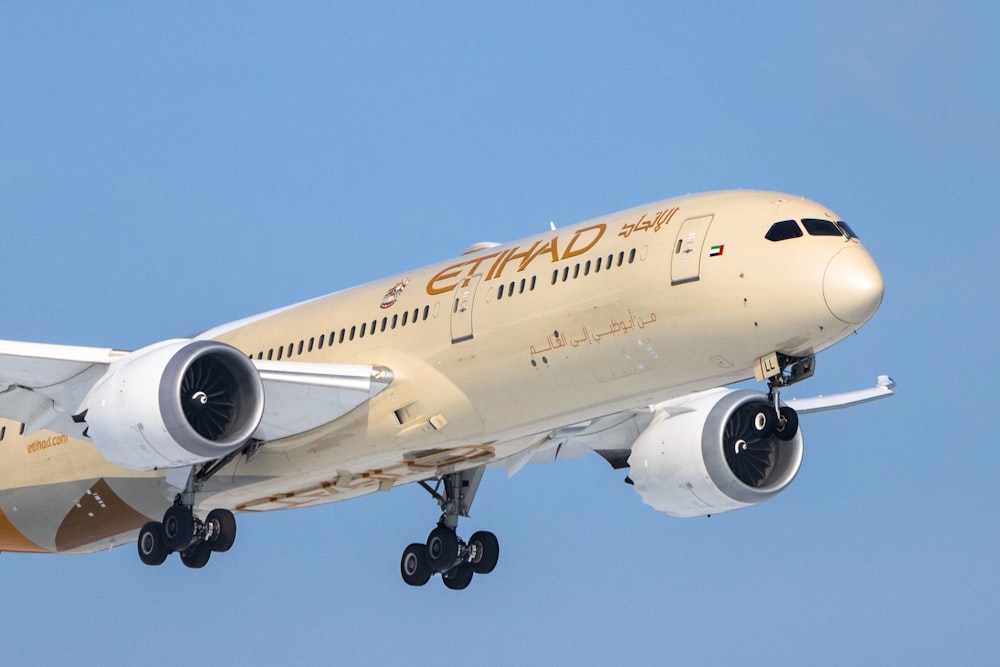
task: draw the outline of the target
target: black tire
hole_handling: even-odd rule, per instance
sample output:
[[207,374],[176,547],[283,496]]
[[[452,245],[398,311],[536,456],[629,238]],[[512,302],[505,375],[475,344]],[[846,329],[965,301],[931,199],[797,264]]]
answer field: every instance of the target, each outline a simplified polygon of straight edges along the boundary
[[163,533],[166,546],[171,551],[184,551],[192,541],[194,529],[193,513],[190,508],[180,505],[173,505],[164,513],[163,524]]
[[796,412],[792,408],[785,406],[780,409],[781,420],[776,427],[775,433],[779,440],[786,441],[792,440],[798,432],[799,426],[799,418]]
[[205,566],[208,562],[211,556],[212,550],[210,545],[205,542],[201,542],[183,551],[180,555],[181,560],[186,567],[194,569],[199,569]]
[[469,563],[462,562],[441,576],[446,587],[452,590],[462,590],[468,587],[472,580],[474,575],[474,571]]
[[137,545],[138,553],[141,561],[146,565],[155,566],[161,565],[170,553],[164,540],[162,524],[158,522],[147,522],[140,530]]
[[233,546],[236,535],[236,520],[233,514],[228,510],[219,508],[210,511],[206,519],[206,524],[212,528],[213,537],[207,542],[213,552],[226,552]]
[[499,546],[497,538],[493,533],[486,531],[477,531],[470,539],[468,545],[473,554],[469,564],[476,574],[488,574],[494,570],[497,564],[499,556]]
[[427,544],[413,543],[404,549],[400,566],[401,574],[405,583],[411,586],[424,586],[434,573],[427,559]]
[[458,557],[458,539],[453,530],[443,526],[437,526],[429,535],[426,542],[427,552],[427,561],[433,570],[439,572],[445,572],[451,569]]
[[757,439],[764,439],[769,437],[774,434],[778,421],[778,417],[772,406],[765,404],[756,408],[752,413],[752,423],[751,428],[754,435]]

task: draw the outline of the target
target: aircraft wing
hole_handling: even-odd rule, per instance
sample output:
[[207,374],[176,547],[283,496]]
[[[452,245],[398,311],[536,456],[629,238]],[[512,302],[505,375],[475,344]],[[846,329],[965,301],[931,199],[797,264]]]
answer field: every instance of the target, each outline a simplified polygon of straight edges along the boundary
[[[651,423],[657,413],[668,419],[690,411],[688,405],[692,398],[707,392],[700,392],[653,405],[644,410],[627,411],[560,428],[527,441],[524,450],[497,463],[506,469],[508,476],[512,476],[528,464],[539,464],[581,457],[589,453],[597,453],[616,469],[628,467],[628,459],[633,445],[639,436]],[[888,375],[879,375],[875,387],[835,394],[805,398],[793,398],[783,402],[801,415],[850,407],[894,396],[895,383]]]
[[[128,363],[131,353],[111,349],[0,341],[0,416],[24,423],[27,434],[42,428],[80,438],[87,425],[74,419],[93,387],[109,373],[114,363]],[[368,400],[387,386],[393,380],[390,370],[376,366],[290,362],[253,361],[263,385],[266,400],[263,416],[253,437],[266,441],[302,433],[335,420]]]

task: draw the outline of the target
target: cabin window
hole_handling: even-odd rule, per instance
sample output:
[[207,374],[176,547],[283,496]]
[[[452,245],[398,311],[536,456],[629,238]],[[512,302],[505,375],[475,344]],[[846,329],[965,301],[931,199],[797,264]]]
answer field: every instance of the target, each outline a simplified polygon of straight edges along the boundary
[[623,251],[619,253],[617,262],[617,266],[620,267],[623,265],[624,261],[625,254]]
[[536,284],[536,276],[532,276],[529,289],[530,291],[534,291]]
[[282,360],[284,351],[284,346],[282,346],[278,348],[277,360],[279,361]]
[[634,262],[636,254],[636,249],[634,248],[630,250],[628,258],[628,263],[630,264]]
[[[408,319],[409,311],[404,311],[402,317],[401,326],[405,327],[407,324]],[[456,313],[458,304],[456,299]]]
[[398,314],[394,314],[392,317],[391,326],[392,329],[395,329],[397,326]]
[[[367,323],[363,323],[361,326],[360,333],[360,337],[362,338],[365,336],[366,332]],[[353,340],[353,336],[352,334],[352,338]]]
[[312,352],[314,348],[315,340],[314,336],[309,339],[308,347],[307,352]]
[[784,220],[773,224],[765,235],[765,238],[770,241],[775,242],[804,236],[798,224],[795,220]]
[[423,312],[423,320],[426,321],[429,317],[430,312],[430,308],[429,304],[425,306]]
[[298,346],[297,355],[302,355],[304,347],[304,341],[300,340]]
[[323,349],[324,345],[325,334],[321,334],[319,338],[318,345],[318,349]]
[[380,332],[384,332],[385,331],[387,327],[388,319],[387,317],[383,317],[381,321]]
[[271,349],[269,349],[267,355],[267,360],[272,360],[273,358],[273,348]]
[[556,284],[558,280],[558,276],[559,272],[556,268],[553,272],[552,281],[552,285]]
[[591,268],[591,260],[587,260],[584,266],[584,276],[588,276],[590,272]]
[[0,440],[2,440],[5,438],[6,426],[2,426],[4,427],[0,427]]

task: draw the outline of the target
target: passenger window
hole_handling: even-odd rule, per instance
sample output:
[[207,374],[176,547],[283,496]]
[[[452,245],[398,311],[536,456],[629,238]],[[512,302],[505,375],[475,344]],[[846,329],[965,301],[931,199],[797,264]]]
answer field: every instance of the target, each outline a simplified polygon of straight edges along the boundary
[[803,219],[802,222],[808,234],[814,236],[843,236],[843,234],[838,226],[832,221],[824,219]]
[[784,220],[773,224],[765,235],[765,238],[770,241],[775,242],[804,236],[798,224],[795,220]]

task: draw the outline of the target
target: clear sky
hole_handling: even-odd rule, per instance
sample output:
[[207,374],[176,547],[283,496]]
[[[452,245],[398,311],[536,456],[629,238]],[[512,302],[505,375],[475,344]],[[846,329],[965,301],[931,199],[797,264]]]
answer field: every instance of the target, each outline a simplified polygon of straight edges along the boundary
[[156,570],[141,565],[132,546],[86,557],[0,555],[0,635],[6,664],[227,662],[557,664],[768,663],[972,664],[993,662],[999,650],[1000,451],[996,430],[998,185],[1000,161],[1000,12],[996,3],[618,3],[606,8],[570,3],[213,3],[6,3],[0,10],[0,224],[3,228],[0,338],[132,349],[449,257],[477,240],[505,241],[675,194],[736,187],[777,189],[822,201],[850,222],[879,263],[888,288],[882,309],[861,333],[818,357],[817,376],[788,393],[805,396],[871,386],[880,372],[898,380],[898,396],[882,403],[802,418],[807,451],[799,477],[785,493],[759,507],[706,519],[677,520],[653,511],[597,456],[485,479],[463,532],[490,528],[501,538],[500,565],[459,594],[437,582],[412,590],[398,576],[401,548],[426,536],[438,509],[420,488],[408,487],[352,502],[299,511],[241,517],[236,546],[200,571],[186,570],[175,557]]

